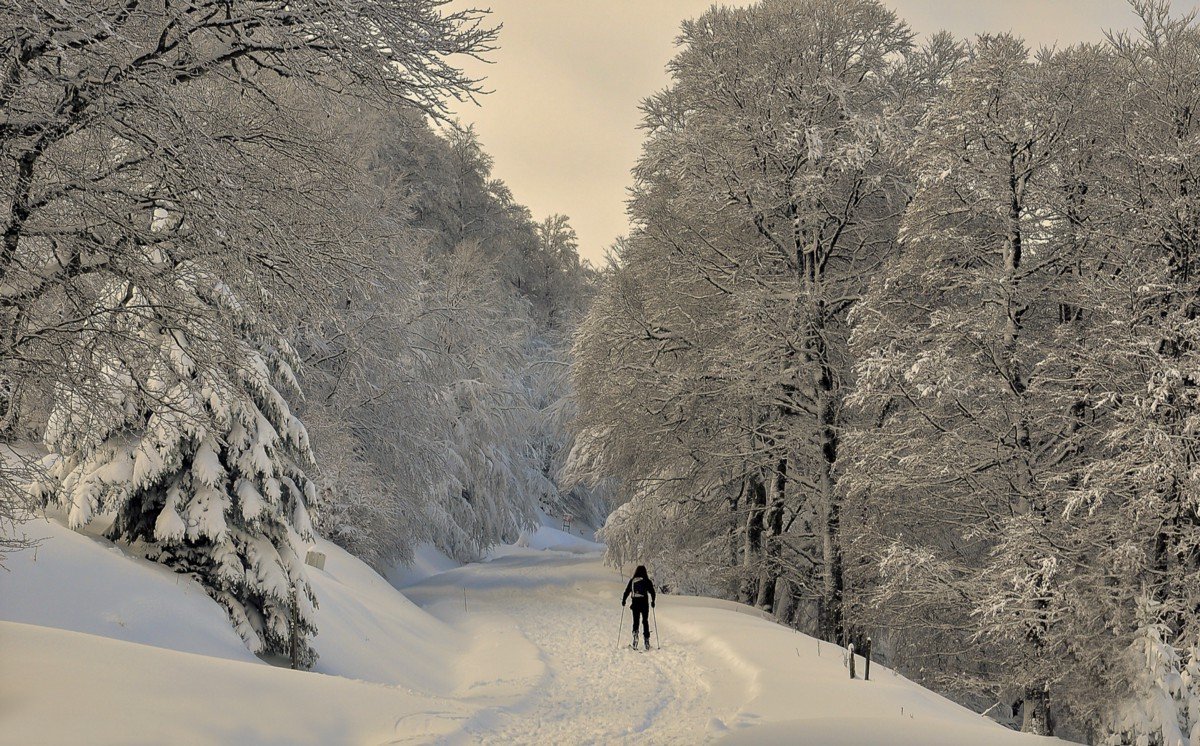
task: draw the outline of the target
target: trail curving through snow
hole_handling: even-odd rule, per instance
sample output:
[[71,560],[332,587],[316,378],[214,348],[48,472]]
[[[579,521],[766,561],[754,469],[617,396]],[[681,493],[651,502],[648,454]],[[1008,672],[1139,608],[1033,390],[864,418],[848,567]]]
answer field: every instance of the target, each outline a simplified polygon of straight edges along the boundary
[[[741,702],[713,701],[709,679],[713,670],[702,647],[672,638],[671,613],[659,614],[662,648],[645,651],[629,650],[631,615],[618,604],[624,581],[611,569],[603,567],[598,554],[576,555],[557,552],[522,552],[447,572],[404,590],[411,599],[442,620],[479,640],[506,634],[511,638],[504,650],[466,652],[459,664],[459,696],[495,700],[462,725],[461,741],[472,743],[700,743],[717,734],[709,730],[715,718],[728,718]],[[515,686],[506,692],[501,682]]]

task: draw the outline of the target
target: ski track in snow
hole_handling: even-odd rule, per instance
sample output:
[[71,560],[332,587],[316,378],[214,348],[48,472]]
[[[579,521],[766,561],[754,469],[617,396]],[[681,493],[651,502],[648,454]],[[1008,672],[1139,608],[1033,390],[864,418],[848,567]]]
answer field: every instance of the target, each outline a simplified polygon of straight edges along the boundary
[[632,619],[628,607],[623,612],[618,642],[619,600],[623,585],[614,571],[601,568],[598,557],[549,559],[543,554],[538,558],[514,556],[442,574],[405,590],[412,599],[443,620],[470,633],[472,628],[490,628],[493,635],[495,625],[515,630],[528,645],[522,652],[519,645],[492,661],[480,659],[486,651],[467,652],[460,666],[465,697],[503,682],[511,685],[524,676],[522,695],[489,705],[462,725],[461,732],[448,743],[639,743],[699,743],[721,734],[706,730],[714,718],[724,718],[739,702],[724,702],[724,710],[716,711],[711,700],[703,647],[674,640],[669,622],[659,631],[664,647],[647,651],[630,650]]

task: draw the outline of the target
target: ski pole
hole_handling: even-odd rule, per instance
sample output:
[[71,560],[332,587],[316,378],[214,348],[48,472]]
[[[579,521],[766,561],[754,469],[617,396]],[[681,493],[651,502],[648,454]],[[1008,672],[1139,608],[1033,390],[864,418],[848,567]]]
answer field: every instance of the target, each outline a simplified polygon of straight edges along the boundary
[[618,635],[617,648],[620,649],[620,642],[624,627],[623,617],[625,605],[622,603],[621,617],[619,626]]
[[656,615],[656,608],[652,604],[652,614],[654,621],[654,627],[656,643],[657,649],[661,649],[661,643],[659,638],[658,625]]

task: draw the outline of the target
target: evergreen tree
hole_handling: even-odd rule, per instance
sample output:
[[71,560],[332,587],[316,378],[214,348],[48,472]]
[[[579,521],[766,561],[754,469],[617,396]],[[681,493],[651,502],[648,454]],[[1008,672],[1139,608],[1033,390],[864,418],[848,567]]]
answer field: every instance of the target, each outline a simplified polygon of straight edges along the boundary
[[[105,407],[92,406],[93,397],[63,389],[52,411],[44,439],[51,456],[53,482],[42,487],[43,495],[66,510],[70,527],[78,528],[102,513],[114,514],[107,536],[140,547],[145,556],[194,577],[224,609],[251,651],[262,654],[293,655],[305,667],[317,657],[310,643],[315,602],[290,530],[311,541],[312,530],[305,505],[316,496],[305,471],[312,463],[307,431],[291,410],[285,391],[298,396],[291,349],[273,338],[220,280],[189,265],[173,268],[178,283],[190,289],[193,302],[185,316],[194,320],[187,325],[135,310],[156,308],[139,289],[127,285],[114,288],[126,310],[104,334],[118,333],[135,343],[106,356],[93,343],[101,334],[85,334],[76,364],[89,391],[103,391]],[[239,341],[235,349],[212,349],[209,324],[231,325]]]

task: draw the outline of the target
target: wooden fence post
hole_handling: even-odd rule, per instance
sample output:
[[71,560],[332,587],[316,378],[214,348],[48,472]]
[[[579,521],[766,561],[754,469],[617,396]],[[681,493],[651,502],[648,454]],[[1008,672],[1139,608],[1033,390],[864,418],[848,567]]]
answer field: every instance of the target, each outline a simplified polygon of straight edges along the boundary
[[851,679],[855,679],[855,648],[853,643],[850,643],[848,647],[849,659],[849,670]]
[[864,654],[865,662],[865,672],[864,679],[869,681],[870,673],[871,659],[872,641],[870,637],[866,637]]

